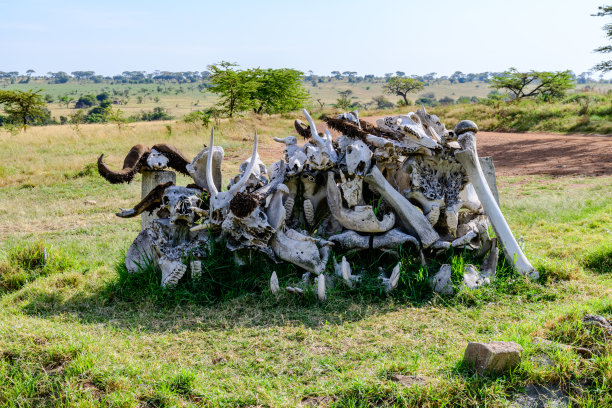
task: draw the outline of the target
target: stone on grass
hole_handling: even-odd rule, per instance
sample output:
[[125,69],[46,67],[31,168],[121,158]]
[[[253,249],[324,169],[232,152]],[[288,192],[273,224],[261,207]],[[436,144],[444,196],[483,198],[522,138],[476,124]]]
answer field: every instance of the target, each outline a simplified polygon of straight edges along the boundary
[[525,387],[525,393],[516,397],[511,405],[512,408],[563,408],[569,406],[569,399],[562,391],[558,384],[550,384],[541,385],[529,384]]
[[448,264],[443,264],[438,272],[431,278],[429,283],[431,287],[434,291],[443,295],[452,295],[454,291],[452,286],[451,275],[451,266]]
[[512,369],[520,365],[523,348],[518,344],[514,342],[507,342],[495,341],[490,343],[472,342],[469,343],[465,351],[464,360],[468,365],[479,373],[488,372],[501,373]]
[[407,375],[395,374],[391,376],[391,380],[400,384],[401,385],[408,387],[415,385],[415,384],[420,385],[426,385],[429,381],[429,379],[421,376],[415,375]]
[[583,324],[591,326],[597,326],[601,328],[608,335],[612,336],[612,323],[604,317],[599,315],[594,315],[588,314],[583,317]]

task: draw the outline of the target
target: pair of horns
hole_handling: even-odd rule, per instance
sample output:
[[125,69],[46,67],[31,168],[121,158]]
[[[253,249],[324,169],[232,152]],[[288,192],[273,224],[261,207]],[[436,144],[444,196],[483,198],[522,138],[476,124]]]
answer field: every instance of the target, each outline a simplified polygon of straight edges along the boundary
[[[258,137],[257,132],[255,129],[253,149],[250,162],[240,180],[231,187],[227,192],[228,196],[233,196],[245,185],[249,178],[256,163],[257,155]],[[216,197],[219,193],[214,182],[212,175],[212,165],[213,153],[208,154],[206,168],[206,180],[211,198]],[[212,128],[209,148],[209,152],[213,152],[214,142],[214,128]]]
[[166,144],[155,144],[152,149],[143,145],[139,144],[132,147],[125,158],[122,170],[118,171],[114,171],[108,168],[104,161],[104,153],[99,157],[97,162],[99,174],[112,184],[127,183],[131,182],[136,174],[147,164],[147,160],[152,150],[156,150],[168,158],[168,167],[188,176],[186,166],[192,162],[184,156],[176,147]]

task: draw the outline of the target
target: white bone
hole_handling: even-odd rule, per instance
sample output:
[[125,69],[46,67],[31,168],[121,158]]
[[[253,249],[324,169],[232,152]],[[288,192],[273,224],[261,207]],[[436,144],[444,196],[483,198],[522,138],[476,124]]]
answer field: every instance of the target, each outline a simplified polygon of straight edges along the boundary
[[530,263],[519,246],[510,229],[486,181],[479,162],[476,147],[476,138],[474,132],[466,132],[459,136],[458,141],[462,147],[461,151],[455,152],[455,157],[464,167],[470,179],[495,232],[503,247],[506,258],[520,274],[528,275],[534,279],[538,278],[539,274]]
[[345,159],[349,175],[355,175],[355,174],[363,176],[369,171],[372,155],[373,155],[369,147],[361,140],[357,140],[347,146]]
[[280,291],[280,288],[278,279],[277,275],[275,271],[273,271],[273,272],[270,279],[270,288],[271,292],[275,295]]
[[399,281],[400,273],[401,263],[398,263],[393,269],[390,277],[387,279],[382,271],[378,278],[381,281],[384,288],[386,293],[388,293],[397,287]]
[[315,280],[317,281],[317,295],[318,299],[322,302],[325,302],[327,298],[326,291],[326,278],[324,274],[320,274]]
[[167,168],[169,161],[169,159],[156,149],[152,149],[147,159],[147,166],[154,170],[163,170]]
[[342,171],[340,172],[341,182],[340,186],[344,197],[347,202],[349,208],[359,205],[364,205],[365,203],[363,199],[363,177],[359,176],[356,176],[348,180],[347,180]]
[[[209,147],[206,147],[195,156],[192,162],[186,166],[187,171],[194,180],[194,183],[208,191],[211,189],[208,186],[206,173],[208,157]],[[222,177],[221,168],[224,155],[224,149],[220,146],[215,146],[213,150],[212,176],[215,186],[219,191],[222,187]]]
[[414,231],[416,233],[424,247],[428,247],[439,239],[439,235],[433,228],[426,217],[413,205],[395,189],[388,182],[377,167],[373,166],[365,179],[372,189],[382,196],[396,211],[405,228],[410,232]]
[[379,221],[374,213],[372,206],[356,206],[351,210],[343,207],[340,192],[335,182],[333,172],[328,172],[327,191],[327,198],[330,211],[342,226],[348,229],[361,232],[382,232],[387,231],[393,227],[395,223],[395,215],[391,213],[384,215],[382,221]]
[[[208,155],[206,177],[210,195],[210,213],[211,221],[216,211],[223,210],[227,207],[232,198],[242,189],[249,179],[254,167],[257,162],[257,141],[258,143],[257,131],[255,130],[253,150],[250,160],[240,180],[237,182],[227,191],[219,192],[215,186],[212,176],[212,163],[213,155]],[[214,127],[211,131],[210,149],[213,149],[214,143]]]

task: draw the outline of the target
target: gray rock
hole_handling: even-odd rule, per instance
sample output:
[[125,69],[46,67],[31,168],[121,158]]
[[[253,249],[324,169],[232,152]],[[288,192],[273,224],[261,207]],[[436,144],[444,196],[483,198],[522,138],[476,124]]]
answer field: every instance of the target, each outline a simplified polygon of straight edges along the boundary
[[588,314],[583,317],[583,325],[597,326],[604,330],[608,335],[612,336],[612,323],[604,317],[599,315],[594,315]]
[[511,405],[512,408],[563,408],[569,406],[569,400],[560,388],[558,384],[552,384],[540,385],[528,384],[525,389],[525,393],[518,396]]
[[470,342],[465,351],[464,360],[468,365],[479,373],[486,372],[492,372],[499,373],[510,370],[520,365],[523,348],[518,344],[514,342],[507,342],[495,341],[490,343]]
[[451,276],[451,266],[448,264],[443,264],[440,269],[429,281],[431,287],[434,291],[443,295],[452,295],[454,292],[452,285]]
[[416,375],[408,375],[394,374],[391,378],[391,380],[396,382],[404,386],[410,387],[416,384],[419,385],[426,385],[430,381],[428,378]]
[[478,270],[474,265],[469,264],[465,266],[464,281],[464,285],[471,289],[475,289],[480,287],[484,285],[490,284],[490,277],[485,274],[481,274]]

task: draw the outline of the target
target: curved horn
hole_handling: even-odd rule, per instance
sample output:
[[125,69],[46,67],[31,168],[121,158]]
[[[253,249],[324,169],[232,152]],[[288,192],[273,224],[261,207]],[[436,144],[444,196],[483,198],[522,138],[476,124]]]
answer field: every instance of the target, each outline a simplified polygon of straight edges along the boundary
[[323,148],[326,146],[325,143],[322,138],[318,135],[314,121],[306,109],[303,109],[303,112],[310,126],[310,129],[312,137],[315,141],[315,142],[319,147]]
[[288,136],[284,138],[273,137],[273,139],[275,142],[282,143],[286,144],[289,138],[293,136]]
[[121,209],[121,211],[115,214],[119,217],[124,218],[131,218],[139,215],[146,211],[152,213],[156,209],[160,207],[162,203],[162,198],[166,189],[174,185],[172,181],[166,183],[157,185],[154,189],[145,196],[134,208],[130,209]]
[[207,158],[206,169],[206,180],[211,198],[213,198],[219,193],[214,182],[212,174],[212,161],[213,157],[214,137],[214,126],[211,131],[211,137],[209,146],[209,150]]
[[[258,136],[255,128],[254,142],[252,155],[249,163],[245,171],[240,180],[231,187],[228,191],[229,195],[234,195],[238,191],[245,185],[249,178],[252,172],[254,165],[256,164],[257,154]],[[209,155],[209,162],[211,157],[213,155]],[[211,147],[212,145],[212,138],[211,140]]]
[[303,124],[303,122],[298,119],[297,118],[294,122],[294,127],[297,133],[301,136],[306,139],[311,137],[310,130],[308,127]]
[[131,182],[135,175],[145,163],[149,153],[150,153],[150,149],[146,146],[139,144],[134,146],[133,146],[125,157],[122,170],[118,171],[113,171],[108,168],[104,161],[104,153],[99,157],[97,162],[99,174],[112,184],[127,183]]

